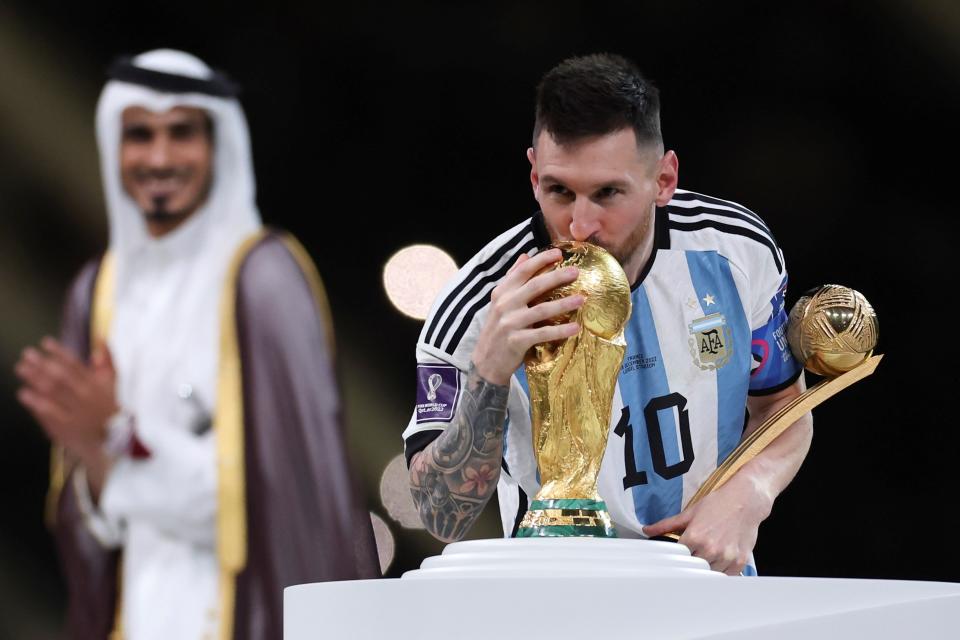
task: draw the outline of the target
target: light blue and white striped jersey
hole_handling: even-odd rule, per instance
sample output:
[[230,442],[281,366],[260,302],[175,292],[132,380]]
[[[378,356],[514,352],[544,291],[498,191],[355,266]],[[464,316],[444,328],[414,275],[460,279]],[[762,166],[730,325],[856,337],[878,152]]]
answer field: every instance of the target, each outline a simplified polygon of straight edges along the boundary
[[[802,371],[786,343],[785,293],[787,277],[782,254],[761,218],[739,204],[679,189],[666,207],[656,210],[655,245],[651,260],[632,287],[633,312],[625,331],[627,347],[614,396],[608,442],[597,486],[621,537],[640,536],[642,526],[678,513],[711,472],[739,443],[744,426],[747,394],[769,394],[791,385]],[[417,407],[403,435],[408,460],[436,437],[454,416],[463,381],[494,288],[522,252],[531,255],[551,243],[540,213],[497,237],[467,263],[438,296],[422,330],[417,347],[418,376]],[[511,380],[502,469],[497,489],[505,537],[513,535],[539,485],[532,445],[529,394],[522,365]]]

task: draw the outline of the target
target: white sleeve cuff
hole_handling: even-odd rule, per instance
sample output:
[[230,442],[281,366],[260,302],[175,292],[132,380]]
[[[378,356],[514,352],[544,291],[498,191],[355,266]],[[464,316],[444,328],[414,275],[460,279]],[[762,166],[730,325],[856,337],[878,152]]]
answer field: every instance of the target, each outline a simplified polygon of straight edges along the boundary
[[117,548],[123,545],[123,526],[121,522],[111,522],[106,515],[94,505],[90,492],[85,470],[82,466],[78,466],[72,476],[74,491],[87,528],[104,548]]
[[121,409],[109,419],[106,427],[106,439],[104,443],[104,451],[112,458],[116,458],[128,453],[130,450],[134,432],[134,423],[132,414]]

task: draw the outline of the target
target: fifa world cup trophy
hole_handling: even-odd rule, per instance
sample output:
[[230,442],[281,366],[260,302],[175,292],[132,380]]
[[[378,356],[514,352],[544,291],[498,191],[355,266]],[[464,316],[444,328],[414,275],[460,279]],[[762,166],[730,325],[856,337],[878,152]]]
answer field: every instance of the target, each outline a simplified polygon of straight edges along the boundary
[[517,537],[581,536],[617,537],[605,505],[597,491],[597,479],[607,442],[613,395],[625,351],[624,328],[631,312],[629,283],[619,263],[604,249],[588,243],[563,242],[555,245],[562,250],[563,258],[554,268],[577,266],[580,272],[576,281],[551,291],[544,299],[553,299],[579,293],[585,296],[584,305],[570,316],[555,318],[552,322],[561,323],[575,319],[580,325],[579,333],[565,340],[537,345],[525,356],[525,368],[529,385],[533,428],[533,446],[539,470],[541,487],[519,527]]

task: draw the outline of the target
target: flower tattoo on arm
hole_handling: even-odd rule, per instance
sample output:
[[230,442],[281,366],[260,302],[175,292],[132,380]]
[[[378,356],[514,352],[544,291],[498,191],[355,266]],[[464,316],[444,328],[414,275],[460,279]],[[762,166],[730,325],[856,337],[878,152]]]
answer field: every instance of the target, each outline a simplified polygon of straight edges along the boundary
[[499,478],[503,449],[503,435],[509,386],[489,383],[478,375],[471,362],[461,402],[452,422],[437,439],[412,458],[410,470],[411,494],[425,527],[437,538],[449,542],[462,539],[492,495]]

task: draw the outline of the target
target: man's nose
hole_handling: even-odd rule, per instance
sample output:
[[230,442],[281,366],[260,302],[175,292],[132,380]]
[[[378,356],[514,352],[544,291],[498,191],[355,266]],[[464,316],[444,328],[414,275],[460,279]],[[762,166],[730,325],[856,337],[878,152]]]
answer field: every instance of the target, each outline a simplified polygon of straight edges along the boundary
[[150,167],[154,169],[164,169],[169,167],[171,156],[171,152],[169,139],[165,136],[161,135],[156,135],[152,141],[147,156],[147,162]]
[[591,202],[588,198],[577,198],[573,205],[572,215],[569,229],[572,239],[578,241],[584,241],[600,230],[600,207]]

